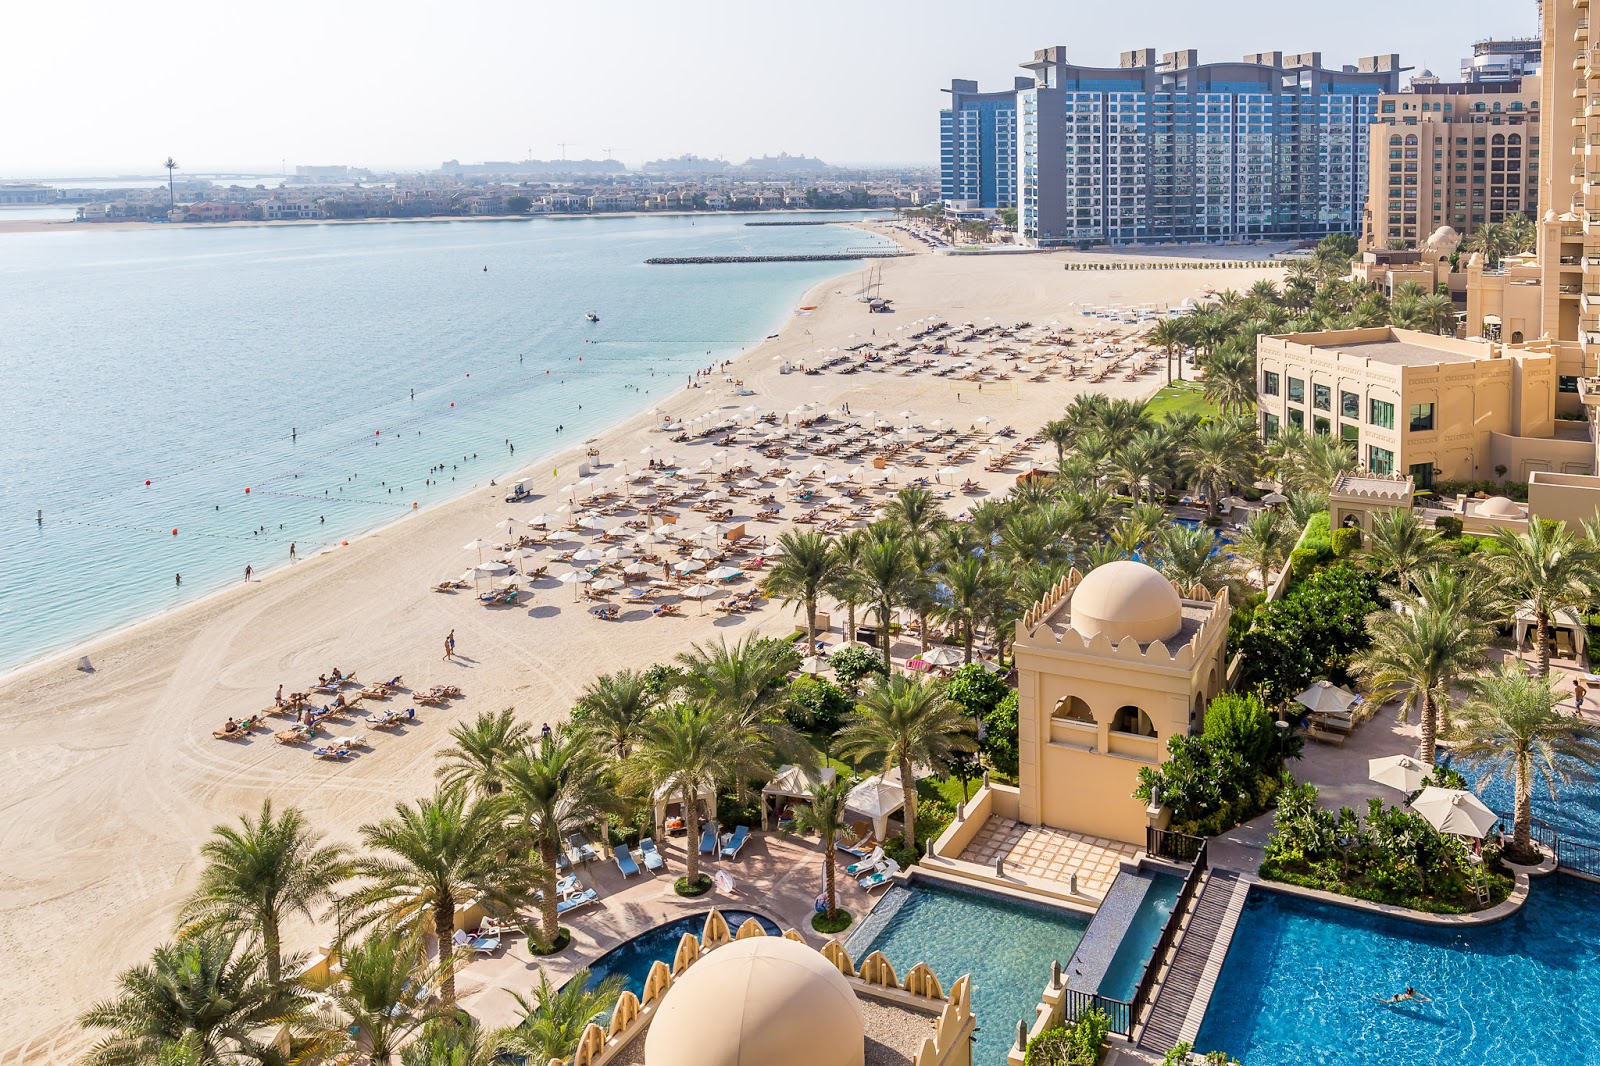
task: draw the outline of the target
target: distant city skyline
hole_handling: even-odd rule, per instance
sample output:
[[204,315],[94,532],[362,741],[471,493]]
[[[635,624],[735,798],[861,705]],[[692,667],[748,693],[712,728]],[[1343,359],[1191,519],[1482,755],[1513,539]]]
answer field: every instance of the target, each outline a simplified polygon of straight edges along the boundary
[[410,0],[380,5],[361,0],[334,6],[287,0],[239,21],[239,34],[214,19],[163,19],[137,7],[87,0],[66,21],[46,7],[28,4],[6,17],[11,40],[31,42],[0,65],[0,94],[10,101],[0,176],[157,175],[169,153],[189,172],[292,173],[297,165],[347,164],[375,169],[431,170],[448,158],[469,162],[552,157],[614,157],[630,165],[686,153],[732,161],[788,151],[840,165],[938,163],[938,128],[931,118],[952,78],[976,79],[983,88],[1005,87],[1036,48],[1064,44],[1075,63],[1114,65],[1120,51],[1199,49],[1201,61],[1234,60],[1247,51],[1320,51],[1331,66],[1386,52],[1451,80],[1475,38],[1537,34],[1534,0],[1428,0],[1404,5],[1368,0],[1301,8],[1269,0],[1231,0],[1223,6],[1152,0],[1134,7],[1067,5],[1040,0],[1000,0],[975,21],[971,6],[932,0],[913,19],[863,19],[861,5],[824,0],[777,15],[664,15],[658,5],[618,0],[599,24],[585,5],[540,9],[536,23],[522,4],[487,0],[470,20],[439,19],[435,8]]

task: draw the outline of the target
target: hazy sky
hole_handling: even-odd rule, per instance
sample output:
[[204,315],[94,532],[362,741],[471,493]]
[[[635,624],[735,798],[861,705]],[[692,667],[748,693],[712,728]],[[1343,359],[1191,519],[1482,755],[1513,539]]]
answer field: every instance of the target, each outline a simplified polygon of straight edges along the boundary
[[274,0],[248,5],[84,0],[73,4],[15,3],[3,15],[7,44],[0,70],[0,175],[155,171],[169,153],[186,169],[265,168],[325,163],[432,168],[443,160],[558,158],[566,140],[568,156],[615,157],[631,164],[685,152],[735,159],[787,150],[837,161],[936,161],[939,89],[955,76],[1002,88],[1037,47],[1062,43],[1076,62],[1112,65],[1123,50],[1198,48],[1202,61],[1232,59],[1253,51],[1321,51],[1330,65],[1388,51],[1451,78],[1476,37],[1537,33],[1534,0],[1346,0],[1305,4],[1276,0],[1001,0],[891,4],[869,0],[814,0],[776,5],[628,0],[485,0],[461,5],[410,0]]

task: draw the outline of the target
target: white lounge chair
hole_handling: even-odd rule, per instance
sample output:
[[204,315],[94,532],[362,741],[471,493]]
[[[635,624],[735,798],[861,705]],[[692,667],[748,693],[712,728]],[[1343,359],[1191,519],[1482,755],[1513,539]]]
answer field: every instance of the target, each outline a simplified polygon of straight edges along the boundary
[[624,842],[614,850],[614,859],[623,877],[638,875],[640,871],[627,846]]
[[579,893],[557,902],[557,915],[566,914],[597,902],[598,896],[594,889],[586,889]]
[[728,859],[736,858],[739,852],[748,840],[750,835],[748,827],[740,825],[735,830],[728,841],[722,846],[720,852],[721,858]]
[[862,859],[847,866],[846,870],[847,876],[858,877],[874,872],[884,864],[885,856],[881,847],[875,847],[869,855]]
[[869,892],[877,888],[887,885],[900,870],[899,864],[894,860],[890,858],[882,868],[858,881],[859,885]]

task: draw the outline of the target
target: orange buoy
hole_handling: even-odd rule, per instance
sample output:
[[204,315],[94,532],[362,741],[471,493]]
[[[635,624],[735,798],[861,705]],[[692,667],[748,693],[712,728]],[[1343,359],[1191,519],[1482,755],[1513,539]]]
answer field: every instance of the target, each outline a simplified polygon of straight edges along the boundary
[[171,535],[175,536],[178,535],[179,530],[176,528],[171,529]]
[[345,540],[341,540],[341,546],[348,546],[349,541]]
[[244,490],[245,495],[246,494],[250,494],[251,492],[251,488],[247,486]]

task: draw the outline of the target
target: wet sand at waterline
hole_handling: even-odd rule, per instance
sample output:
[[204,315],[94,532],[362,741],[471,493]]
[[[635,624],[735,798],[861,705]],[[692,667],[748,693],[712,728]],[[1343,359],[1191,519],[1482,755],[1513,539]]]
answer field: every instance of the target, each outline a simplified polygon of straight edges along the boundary
[[[689,600],[681,617],[659,618],[628,609],[622,622],[599,622],[568,586],[537,581],[534,596],[518,608],[484,608],[472,596],[429,591],[478,560],[461,546],[505,531],[507,518],[556,508],[587,446],[597,448],[605,477],[644,465],[643,447],[654,445],[689,469],[719,450],[706,442],[674,446],[654,427],[660,414],[646,412],[589,441],[531,465],[535,502],[507,505],[504,480],[208,598],[0,677],[0,731],[4,736],[0,894],[0,1000],[0,1063],[68,1062],[88,1044],[74,1022],[83,1008],[112,993],[116,974],[168,938],[179,901],[195,884],[198,850],[211,826],[257,808],[262,798],[300,807],[333,839],[353,844],[357,827],[432,789],[434,757],[454,723],[512,704],[533,724],[561,721],[583,685],[598,673],[665,660],[695,641],[791,633],[797,616],[774,602],[750,614],[724,615]],[[1148,397],[1164,379],[1159,371],[1136,380],[1004,382],[982,388],[926,375],[779,373],[783,361],[817,364],[817,350],[888,338],[917,320],[1061,323],[1082,332],[1108,325],[1070,313],[1067,304],[1177,304],[1210,288],[1241,288],[1281,272],[1248,270],[1064,272],[1067,255],[921,256],[882,262],[881,295],[894,300],[895,314],[870,315],[858,300],[860,269],[797,295],[796,306],[816,305],[705,385],[662,400],[658,412],[684,418],[754,405],[780,414],[808,402],[897,416],[903,410],[964,429],[982,415],[1029,435],[1081,391]],[[458,684],[466,696],[444,708],[419,708],[415,724],[373,734],[370,748],[347,762],[326,763],[261,731],[245,742],[211,739],[222,721],[267,707],[278,684],[299,691],[335,665],[371,681],[402,674],[409,687]],[[1016,473],[985,473],[979,461],[962,470],[992,493],[1003,493]],[[326,929],[289,928],[288,948],[307,951],[326,938]],[[787,521],[746,526],[772,540]],[[443,640],[454,628],[457,658],[443,662]],[[748,500],[733,500],[737,522],[754,512]],[[360,722],[329,729],[334,736],[361,734]],[[958,495],[945,506],[955,514],[974,498]],[[739,396],[724,376],[741,379],[752,396]],[[464,993],[474,987],[470,967],[460,979]],[[86,653],[95,671],[74,669]]]

